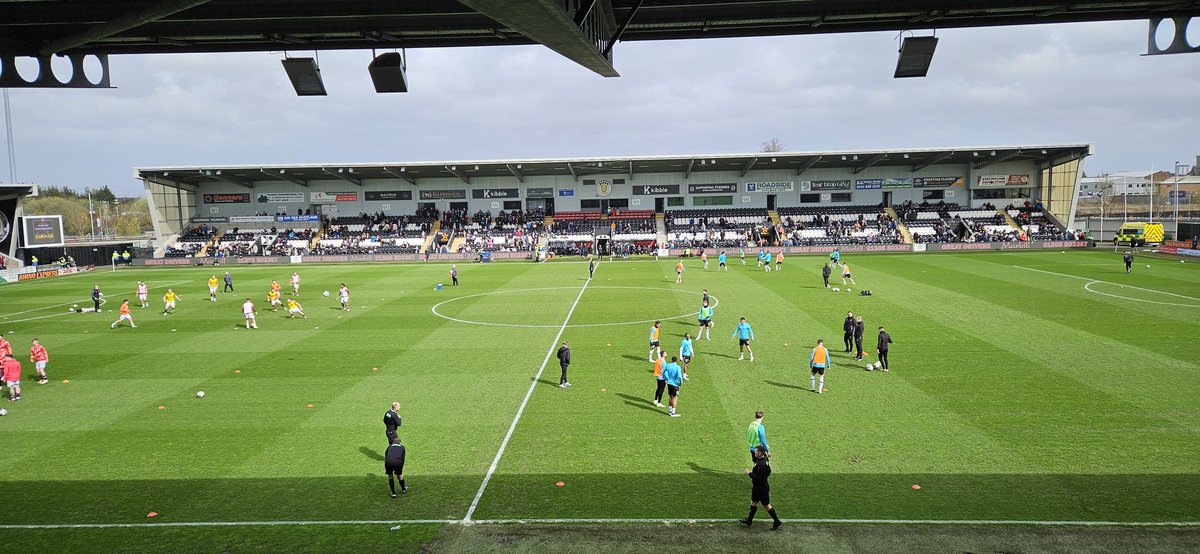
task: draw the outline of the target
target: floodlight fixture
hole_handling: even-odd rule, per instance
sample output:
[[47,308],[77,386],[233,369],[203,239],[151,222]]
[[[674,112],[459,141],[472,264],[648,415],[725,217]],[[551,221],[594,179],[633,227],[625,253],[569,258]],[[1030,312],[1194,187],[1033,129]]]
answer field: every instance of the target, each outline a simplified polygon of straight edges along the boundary
[[320,72],[319,67],[315,58],[286,58],[282,60],[283,66],[298,96],[323,96],[327,94]]
[[926,77],[938,42],[937,36],[919,37],[913,36],[904,38],[901,45],[894,78]]

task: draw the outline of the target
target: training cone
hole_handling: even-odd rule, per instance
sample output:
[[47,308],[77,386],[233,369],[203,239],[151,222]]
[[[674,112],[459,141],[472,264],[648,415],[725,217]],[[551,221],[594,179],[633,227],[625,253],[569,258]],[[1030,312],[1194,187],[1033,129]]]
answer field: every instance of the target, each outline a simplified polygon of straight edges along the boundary
[[235,374],[239,374],[241,373],[240,370],[235,370],[234,372]]
[[155,517],[159,514],[157,512],[151,511],[146,514],[146,517],[151,518]]
[[313,408],[314,406],[314,405],[310,403],[305,406],[308,408]]
[[373,366],[372,371],[378,371],[379,369],[378,367],[374,367]]
[[607,392],[607,389],[605,388],[601,388],[601,392]]
[[825,393],[825,392],[829,392],[829,389],[827,388],[822,388],[822,392]]
[[70,382],[70,380],[63,380],[62,384],[69,384]]
[[913,484],[912,487],[912,489],[916,490],[920,490],[921,488],[921,486],[917,484]]
[[556,484],[557,487],[561,487],[565,486],[565,483],[561,481],[558,481]]
[[164,405],[160,405],[156,408],[159,410],[164,410],[165,408],[165,406]]

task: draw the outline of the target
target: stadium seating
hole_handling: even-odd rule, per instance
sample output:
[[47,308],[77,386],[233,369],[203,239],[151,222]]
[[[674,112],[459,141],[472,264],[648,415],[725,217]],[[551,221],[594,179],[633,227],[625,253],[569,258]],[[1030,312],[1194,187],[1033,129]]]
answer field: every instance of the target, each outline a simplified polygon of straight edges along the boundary
[[165,257],[188,257],[196,255],[200,250],[211,238],[215,231],[214,229],[205,225],[187,229],[177,240],[174,244],[168,245],[165,251]]
[[830,206],[781,208],[779,212],[782,223],[775,231],[775,239],[780,245],[789,246],[797,245],[822,246],[841,244],[892,244],[902,242],[895,221],[877,205],[851,205],[847,206]]
[[674,210],[667,212],[666,219],[668,243],[673,247],[682,248],[744,247],[753,244],[763,229],[768,229],[772,227],[766,210],[759,208],[728,208],[726,209],[708,209]]

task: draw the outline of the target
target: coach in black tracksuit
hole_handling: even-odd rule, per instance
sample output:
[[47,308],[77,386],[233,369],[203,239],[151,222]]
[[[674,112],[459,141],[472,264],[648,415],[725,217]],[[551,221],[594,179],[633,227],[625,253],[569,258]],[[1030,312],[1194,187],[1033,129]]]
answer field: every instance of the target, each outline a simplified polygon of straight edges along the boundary
[[825,264],[822,271],[822,275],[824,282],[824,288],[829,288],[830,287],[829,283],[829,279],[832,273],[831,268],[829,264]]
[[844,345],[845,347],[844,352],[851,352],[853,335],[855,327],[854,316],[852,312],[848,312],[843,324],[844,337]]
[[855,321],[854,330],[853,332],[856,358],[856,360],[861,360],[864,353],[862,345],[863,344],[864,328],[864,323],[861,316],[858,316]]
[[888,354],[889,344],[893,343],[893,342],[890,336],[881,325],[879,329],[877,348],[878,359],[883,371],[888,371]]
[[400,402],[393,402],[390,409],[386,412],[383,418],[385,425],[385,431],[389,445],[397,441],[398,435],[398,429],[402,424],[402,419],[398,412],[400,406]]
[[557,357],[560,363],[561,371],[560,383],[559,387],[564,388],[571,387],[567,377],[568,368],[571,362],[571,353],[568,344],[565,340],[557,353]]
[[769,497],[770,489],[768,481],[771,471],[764,446],[758,445],[754,451],[755,460],[753,469],[745,471],[752,482],[751,503],[747,518],[738,521],[750,527],[760,503],[766,507],[774,523],[771,529],[776,531],[783,523],[778,517]]
[[401,492],[407,492],[408,488],[403,473],[406,455],[406,450],[397,437],[392,439],[391,443],[386,450],[385,459],[385,471],[388,477],[390,491],[393,498],[397,497],[393,476],[397,477],[401,488]]

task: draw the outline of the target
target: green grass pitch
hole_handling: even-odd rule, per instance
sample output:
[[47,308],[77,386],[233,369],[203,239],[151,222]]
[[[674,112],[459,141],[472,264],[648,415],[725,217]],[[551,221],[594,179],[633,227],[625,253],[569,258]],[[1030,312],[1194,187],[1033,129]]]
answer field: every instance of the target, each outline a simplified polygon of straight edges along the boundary
[[[604,261],[589,284],[584,262],[460,264],[461,287],[450,287],[446,264],[233,267],[103,271],[0,287],[0,328],[24,366],[23,396],[0,421],[0,505],[5,543],[20,550],[71,549],[130,550],[415,549],[433,539],[442,524],[412,524],[390,533],[383,522],[464,519],[527,393],[528,401],[471,518],[475,519],[730,519],[744,516],[748,498],[746,425],[761,408],[773,454],[772,500],[786,519],[1200,522],[1200,355],[1200,264],[1140,257],[1129,276],[1114,253],[1056,252],[849,256],[858,285],[838,294],[820,286],[821,257],[788,257],[783,272],[762,272],[732,259],[728,274],[687,260],[683,285],[674,284],[673,260]],[[674,354],[684,332],[694,332],[702,287],[719,300],[711,341],[701,339],[674,420],[650,403],[655,384],[647,358],[650,321],[661,318],[664,347]],[[870,372],[841,351],[841,321],[848,309],[864,316],[871,362],[876,328],[884,324],[894,339],[890,373]],[[401,401],[410,493],[391,500],[382,472],[383,414],[391,400]],[[362,525],[313,526],[12,529],[17,525],[363,521]],[[271,278],[284,283],[294,269],[301,273],[306,321],[268,310],[264,298]],[[834,356],[823,396],[808,392],[807,354],[817,338],[824,338]],[[559,390],[556,360],[533,382],[560,332],[574,350],[570,389]],[[738,361],[733,327],[743,315],[755,329],[755,362]],[[35,336],[50,350],[49,385],[36,385],[27,349]],[[232,272],[237,290],[210,303],[205,282],[215,270]],[[108,300],[102,313],[67,314],[72,302],[85,307],[92,284],[100,284]],[[138,329],[109,327],[123,298],[131,298]],[[241,329],[240,303],[248,295],[259,307],[259,329]],[[716,528],[732,545],[758,533],[720,523]],[[132,289],[139,278],[150,285],[151,308],[138,308]],[[175,314],[159,315],[167,286],[181,294]],[[342,281],[352,290],[352,311],[338,310],[336,291]],[[1184,532],[1168,547],[1196,544],[1195,532]]]

